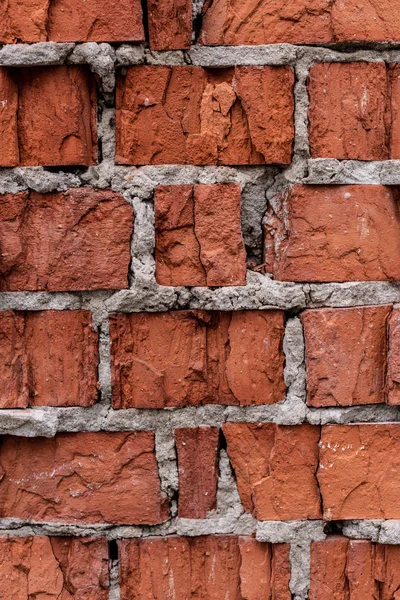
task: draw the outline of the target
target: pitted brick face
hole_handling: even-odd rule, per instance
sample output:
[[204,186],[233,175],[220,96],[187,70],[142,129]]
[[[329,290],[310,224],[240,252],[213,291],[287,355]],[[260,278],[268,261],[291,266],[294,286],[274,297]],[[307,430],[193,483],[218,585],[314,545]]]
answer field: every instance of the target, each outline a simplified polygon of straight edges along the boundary
[[400,136],[398,132],[400,123],[400,69],[398,65],[387,66],[383,63],[341,63],[322,63],[311,67],[308,85],[310,99],[309,120],[309,131],[311,154],[313,158],[329,158],[363,160],[383,160],[400,158]]
[[288,520],[317,519],[321,517],[320,498],[315,474],[318,463],[318,444],[320,432],[319,428],[307,424],[298,426],[278,426],[272,423],[223,423],[222,430],[227,442],[227,452],[235,472],[239,492],[243,506],[247,512],[251,512],[257,520]]
[[266,269],[276,280],[306,282],[385,281],[400,281],[400,219],[398,189],[375,185],[319,186],[296,185],[275,203],[270,205],[264,221],[264,244]]
[[0,408],[25,408],[29,406],[91,406],[97,401],[98,395],[97,379],[98,357],[98,336],[92,325],[92,314],[87,311],[48,311],[26,312],[0,311]]
[[201,536],[193,538],[175,537],[119,541],[121,600],[129,600],[149,597],[160,600],[170,597],[171,585],[182,598],[197,597],[202,599],[225,600],[234,600],[245,597],[249,600],[269,600],[272,596],[277,600],[290,600],[291,596],[289,585],[289,546],[285,544],[274,544],[260,543],[250,537],[222,536]]
[[86,66],[56,66],[15,69],[0,68],[0,132],[4,134],[5,140],[0,147],[0,166],[88,166],[97,163],[97,143],[96,120],[97,100],[94,78]]
[[283,376],[284,357],[282,348],[284,329],[284,314],[280,311],[207,312],[203,311],[175,311],[168,313],[119,314],[110,316],[111,352],[114,408],[153,408],[199,406],[203,404],[248,405],[273,404],[282,400],[286,394]]
[[34,192],[0,195],[0,291],[60,291],[128,288],[128,272],[130,260],[130,240],[133,228],[133,210],[120,194],[107,190],[98,191],[88,188],[76,188],[64,193],[40,194]]
[[246,284],[246,255],[240,226],[240,186],[236,184],[208,185],[160,186],[155,189],[156,239],[156,279],[162,285],[187,286],[229,286]]
[[31,598],[46,598],[50,600],[78,600],[84,598],[88,600],[109,600],[109,565],[107,541],[105,538],[78,538],[37,536],[24,538],[0,538],[0,597],[18,600],[27,600]]
[[180,517],[185,518],[203,519],[207,517],[209,512],[217,508],[216,503],[218,476],[218,465],[219,433],[217,427],[198,427],[196,428],[179,428],[174,430],[175,440],[178,458],[179,480],[179,504],[178,513]]
[[309,595],[309,600],[360,600],[370,598],[381,600],[396,598],[400,585],[400,546],[385,544],[376,544],[366,540],[351,540],[338,536],[332,536],[321,542],[313,542],[311,546],[311,583]]
[[192,0],[164,0],[161,2],[158,0],[147,0],[148,17],[149,37],[150,46],[151,50],[161,51],[187,49],[191,47],[192,35]]
[[[386,377],[388,345],[388,323],[392,310],[392,306],[375,306],[346,309],[326,309],[305,311],[301,317],[304,329],[306,350],[308,405],[313,407],[336,406],[347,406],[384,403],[386,399]],[[396,356],[393,350],[393,384],[395,384],[396,372]]]
[[117,81],[117,125],[116,162],[122,164],[142,165],[149,164],[246,165],[273,163],[289,164],[291,160],[294,134],[293,113],[294,108],[293,95],[294,73],[290,67],[238,67],[230,69],[206,69],[188,66],[167,67],[163,66],[139,66],[127,68],[126,75],[119,74]]
[[247,45],[286,43],[299,44],[322,44],[349,41],[400,41],[400,18],[397,11],[398,6],[396,0],[370,0],[366,3],[355,0],[280,0],[272,3],[267,0],[250,0],[246,2],[239,0],[207,0],[204,4],[202,26],[199,41],[207,45]]
[[60,434],[53,438],[22,438],[7,436],[3,438],[0,453],[2,476],[0,484],[0,496],[1,516],[45,522],[80,524],[99,524],[103,523],[141,525],[153,525],[168,519],[169,512],[161,493],[154,448],[154,432],[109,432]]
[[329,520],[356,519],[400,519],[400,490],[397,484],[400,470],[398,458],[400,445],[400,428],[399,424],[381,423],[383,424],[335,425],[322,427],[319,467],[317,475],[324,505],[324,519]]

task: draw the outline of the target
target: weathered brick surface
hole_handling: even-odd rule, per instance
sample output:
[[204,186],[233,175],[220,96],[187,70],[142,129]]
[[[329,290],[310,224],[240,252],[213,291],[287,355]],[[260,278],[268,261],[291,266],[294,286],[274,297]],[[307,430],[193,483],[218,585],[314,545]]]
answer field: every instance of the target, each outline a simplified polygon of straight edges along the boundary
[[84,538],[50,537],[37,536],[25,538],[0,538],[0,595],[1,599],[26,600],[32,598],[52,600],[108,600],[109,588],[108,548],[106,538]]
[[0,132],[5,136],[0,148],[0,166],[50,166],[91,165],[97,163],[96,103],[96,92],[94,80],[88,68],[83,66],[57,66],[15,69],[6,69],[0,66],[0,94],[3,100],[0,105]]
[[294,75],[291,67],[240,67],[218,70],[187,66],[140,66],[127,68],[126,75],[119,74],[117,85],[117,127],[116,162],[123,164],[206,164],[237,165],[276,163],[288,164],[291,160],[294,130],[293,123],[293,91]]
[[111,289],[128,288],[128,271],[130,259],[130,240],[133,224],[133,210],[120,194],[109,190],[95,191],[88,188],[79,188],[64,193],[44,194],[24,192],[15,195],[9,194],[0,196],[0,291],[45,290],[49,291]]
[[203,21],[199,41],[208,45],[225,45],[289,43],[299,44],[328,43],[348,41],[400,41],[400,18],[397,11],[398,6],[396,0],[369,0],[365,2],[354,0],[281,0],[272,3],[267,0],[250,0],[246,2],[239,0],[206,0],[203,12]]
[[157,51],[186,49],[190,47],[192,39],[192,0],[147,0],[149,37],[150,48]]
[[235,473],[239,493],[244,508],[259,520],[279,520],[316,519],[321,517],[319,492],[315,474],[318,463],[318,454],[319,428],[307,424],[298,426],[278,426],[272,423],[223,423],[222,430],[227,442],[227,452]]
[[349,519],[400,519],[400,490],[398,484],[400,469],[398,457],[400,449],[400,426],[396,424],[335,425],[322,427],[319,467],[317,475],[323,500],[324,518],[328,520]]
[[179,496],[178,515],[184,518],[205,519],[210,511],[216,509],[216,499],[218,476],[218,459],[219,433],[217,427],[199,427],[195,428],[179,428],[174,431],[178,460],[179,476]]
[[392,312],[389,321],[389,345],[387,371],[387,403],[393,405],[400,405],[400,308],[395,308]]
[[309,122],[309,130],[311,153],[314,158],[323,157],[343,159],[374,160],[400,159],[399,114],[400,90],[399,78],[400,69],[397,65],[387,66],[383,63],[356,63],[323,63],[313,66],[310,72],[308,88],[310,97]]
[[193,538],[176,537],[128,540],[119,541],[121,600],[152,598],[159,600],[175,597],[181,599],[192,597],[217,600],[235,600],[241,598],[252,600],[290,600],[291,596],[289,588],[289,546],[285,544],[272,545],[258,542],[252,537],[220,536],[202,536]]
[[57,0],[49,2],[45,0],[10,0],[0,3],[0,43],[12,43],[21,42],[28,43],[48,41],[63,42],[101,42],[144,41],[144,32],[142,18],[142,10],[140,0],[125,0],[121,2],[115,2],[111,0],[87,0],[83,2],[76,0],[71,1],[63,0]]
[[226,286],[246,284],[246,255],[240,226],[240,186],[236,184],[222,184],[218,185],[206,185],[158,186],[155,191],[156,235],[156,279],[162,285],[187,286]]
[[400,281],[400,231],[399,200],[396,188],[373,185],[325,186],[313,186],[295,185],[281,201],[281,207],[277,210],[270,207],[264,223],[266,270],[279,280],[321,282],[366,281]]
[[370,599],[385,600],[396,599],[400,585],[400,546],[376,544],[366,540],[350,540],[337,536],[333,536],[321,542],[313,542],[311,546],[311,584],[309,594],[309,600],[363,600]]
[[[306,352],[308,404],[313,407],[336,406],[349,406],[363,404],[373,404],[385,402],[386,375],[388,343],[387,334],[388,321],[393,307],[387,306],[364,307],[348,309],[326,309],[305,311],[301,316],[304,329]],[[395,356],[393,354],[393,377],[396,377]]]
[[284,329],[284,314],[280,311],[211,312],[195,311],[175,311],[167,313],[118,314],[110,316],[111,355],[114,408],[157,408],[207,404],[224,404],[251,405],[271,404],[281,401],[285,395],[283,376],[284,358],[282,348]]
[[92,314],[86,311],[54,311],[24,312],[0,311],[0,408],[25,408],[29,406],[89,406],[95,403],[97,399],[98,336],[92,325]]
[[109,432],[59,434],[54,438],[24,438],[4,436],[0,451],[0,462],[2,477],[0,484],[0,516],[34,520],[40,522],[74,523],[155,524],[168,518],[168,510],[162,497],[154,450],[154,432]]

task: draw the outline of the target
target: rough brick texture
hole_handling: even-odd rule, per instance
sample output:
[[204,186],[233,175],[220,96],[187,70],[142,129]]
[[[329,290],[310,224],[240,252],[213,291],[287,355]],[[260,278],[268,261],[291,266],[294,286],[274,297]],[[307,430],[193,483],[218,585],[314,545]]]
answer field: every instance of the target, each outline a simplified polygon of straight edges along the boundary
[[177,50],[190,48],[192,37],[192,0],[147,0],[149,37],[150,47],[153,50]]
[[382,600],[397,599],[400,585],[400,546],[376,544],[366,540],[350,540],[337,536],[332,536],[324,541],[311,543],[311,584],[309,594],[309,600],[363,600],[371,599]]
[[207,517],[209,512],[216,508],[216,500],[218,476],[218,459],[219,433],[216,427],[199,427],[197,428],[179,428],[174,431],[178,458],[179,478],[179,499],[178,516],[185,518],[203,519]]
[[116,162],[123,164],[205,164],[238,165],[276,163],[288,164],[291,160],[294,133],[293,118],[293,91],[294,75],[291,67],[240,67],[225,69],[206,69],[188,66],[139,66],[127,68],[126,75],[119,74],[117,82],[117,127]]
[[2,135],[2,143],[0,147],[0,166],[46,166],[91,165],[97,163],[96,103],[96,92],[94,79],[87,67],[81,66],[57,66],[16,69],[6,69],[0,66],[0,95],[2,99],[0,111],[0,131]]
[[0,408],[25,408],[29,406],[89,406],[95,403],[98,395],[97,382],[98,352],[97,348],[98,338],[97,332],[93,329],[91,312],[83,311],[58,311],[24,312],[0,311]]
[[39,536],[24,538],[0,538],[0,598],[18,600],[39,599],[54,600],[108,600],[109,588],[108,550],[106,538],[86,538],[48,537]]
[[324,518],[328,520],[349,519],[400,519],[400,490],[398,484],[400,469],[398,458],[400,449],[400,426],[396,424],[365,424],[344,426],[338,425],[322,427],[320,462],[317,475],[323,500]]
[[22,438],[7,436],[3,438],[0,453],[0,463],[2,474],[0,485],[0,516],[51,522],[80,524],[85,523],[156,524],[168,518],[168,510],[162,498],[154,450],[154,432],[97,432],[93,433],[59,434],[54,438]]
[[383,63],[322,63],[311,68],[308,87],[310,98],[309,121],[309,130],[311,153],[313,157],[323,157],[343,159],[373,160],[400,159],[400,138],[398,131],[400,124],[400,68],[396,65],[387,66]]
[[[304,329],[306,353],[308,404],[313,407],[336,406],[349,406],[363,404],[385,403],[387,357],[388,345],[388,321],[392,310],[392,306],[375,306],[365,308],[308,310],[304,312],[301,317]],[[395,395],[396,361],[395,350],[392,350],[393,388],[391,394],[395,403]],[[395,323],[396,314],[393,319],[393,327],[399,326]]]
[[270,44],[283,42],[297,44],[328,43],[348,41],[400,41],[400,18],[397,11],[398,6],[396,0],[369,0],[365,2],[353,0],[277,0],[272,3],[268,0],[251,0],[244,2],[240,0],[206,0],[203,10],[203,19],[200,40],[203,44],[212,45]]
[[130,260],[130,240],[133,224],[133,210],[121,195],[108,190],[95,191],[84,187],[63,193],[41,194],[34,192],[0,195],[0,291],[42,290],[58,291],[128,288],[128,271]]
[[175,537],[132,540],[123,540],[119,542],[121,600],[152,598],[156,600],[163,600],[167,598],[195,598],[219,600],[235,600],[241,598],[252,600],[290,600],[291,596],[289,588],[289,546],[285,544],[272,545],[258,542],[252,537],[219,536],[203,536],[194,538]]
[[70,1],[64,0],[11,0],[0,2],[0,43],[12,43],[21,42],[28,43],[48,41],[63,42],[101,42],[144,41],[144,32],[142,18],[142,10],[140,0],[125,0],[119,3],[112,0],[74,0]]
[[175,311],[168,313],[119,314],[110,316],[111,354],[114,408],[154,408],[192,406],[208,404],[258,405],[275,403],[283,400],[285,393],[283,374],[284,358],[282,348],[284,329],[284,314],[280,311],[213,312],[195,311]]
[[244,508],[259,520],[279,520],[316,519],[321,517],[319,491],[315,474],[318,463],[319,428],[310,425],[290,426],[278,426],[272,423],[224,423],[222,428],[227,444],[227,452],[234,470],[241,500]]
[[266,270],[279,280],[321,282],[368,281],[400,281],[400,230],[399,199],[397,189],[375,185],[337,186],[314,186],[295,185],[282,199],[281,207],[276,209],[271,205],[264,222]]
[[396,405],[400,404],[400,308],[394,308],[389,321],[389,343],[388,360],[387,383],[387,400],[388,404]]
[[179,286],[226,286],[246,284],[246,255],[240,226],[240,186],[236,184],[223,184],[219,185],[206,185],[158,186],[155,191],[156,265],[156,277],[159,284]]

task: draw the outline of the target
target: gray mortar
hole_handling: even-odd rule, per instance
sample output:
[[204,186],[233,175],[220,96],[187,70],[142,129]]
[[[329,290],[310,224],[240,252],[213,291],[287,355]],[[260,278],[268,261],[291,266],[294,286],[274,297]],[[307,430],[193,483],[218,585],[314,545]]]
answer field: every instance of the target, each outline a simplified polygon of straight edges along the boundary
[[[0,65],[16,67],[67,64],[87,64],[99,81],[98,132],[103,161],[96,166],[71,172],[49,170],[39,167],[0,170],[0,193],[15,193],[30,190],[45,193],[83,186],[119,191],[134,208],[135,214],[130,281],[130,289],[113,292],[49,293],[0,293],[0,310],[90,310],[99,333],[100,362],[99,366],[100,402],[91,408],[37,408],[25,410],[4,410],[0,412],[0,434],[53,437],[57,432],[92,431],[155,430],[156,452],[162,492],[170,499],[172,518],[166,523],[153,527],[101,525],[68,525],[57,523],[35,523],[13,519],[0,519],[0,536],[58,535],[77,536],[97,535],[112,540],[121,538],[175,535],[191,536],[213,534],[255,535],[259,541],[290,543],[291,589],[294,600],[306,600],[309,583],[310,542],[325,538],[323,521],[259,522],[243,511],[231,466],[225,450],[220,450],[217,507],[203,520],[180,519],[176,515],[176,494],[178,487],[178,472],[173,431],[176,427],[219,426],[226,421],[269,422],[292,425],[306,422],[313,423],[400,422],[400,408],[381,405],[344,408],[310,409],[306,406],[306,390],[303,331],[297,314],[306,308],[339,307],[400,303],[400,284],[384,282],[310,284],[278,282],[265,275],[248,269],[246,286],[214,289],[162,287],[155,282],[153,189],[159,184],[240,183],[242,191],[241,222],[249,263],[262,263],[262,221],[267,209],[287,187],[295,183],[316,184],[366,184],[400,185],[400,161],[371,162],[310,159],[308,136],[308,97],[306,83],[311,65],[321,62],[381,61],[400,62],[400,53],[396,44],[374,44],[367,49],[351,44],[347,52],[338,47],[303,47],[284,44],[269,46],[209,47],[194,45],[189,51],[151,52],[145,45],[73,44],[39,43],[40,44],[0,46]],[[164,65],[190,65],[220,68],[235,65],[291,65],[295,70],[295,151],[290,167],[236,167],[160,166],[126,167],[115,165],[115,69],[139,64]],[[110,345],[107,316],[114,312],[160,311],[186,308],[211,310],[282,309],[289,311],[284,338],[286,399],[278,404],[252,407],[222,406],[159,410],[141,409],[113,410],[111,404]],[[347,521],[341,523],[343,534],[353,539],[367,539],[392,544],[400,544],[400,521]],[[118,564],[112,563],[110,600],[119,600]],[[194,19],[198,16],[204,0],[194,0]]]

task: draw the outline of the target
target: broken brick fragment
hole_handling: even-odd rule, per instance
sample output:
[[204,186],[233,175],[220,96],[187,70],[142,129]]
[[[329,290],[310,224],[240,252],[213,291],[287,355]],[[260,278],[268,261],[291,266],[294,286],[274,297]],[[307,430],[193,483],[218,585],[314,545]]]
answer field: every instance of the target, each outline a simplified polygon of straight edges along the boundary
[[156,263],[156,274],[157,282],[162,285],[185,286],[229,286],[246,284],[246,255],[240,226],[240,186],[236,184],[221,184],[219,185],[182,185],[158,186],[155,191]]
[[331,309],[307,310],[300,316],[304,328],[307,377],[307,404],[312,407],[345,406],[385,403],[385,396],[388,338],[387,333],[388,321],[392,311],[392,305]]
[[107,190],[93,190],[89,188],[75,188],[63,193],[40,194],[33,191],[0,195],[0,291],[67,291],[127,288],[130,257],[130,242],[133,226],[133,210],[120,194]]
[[162,51],[186,49],[190,48],[192,37],[192,0],[147,0],[149,37],[150,50]]
[[168,518],[169,510],[161,494],[160,482],[155,454],[154,432],[140,431],[136,432],[119,432],[61,433],[52,438],[28,438],[8,436],[3,436],[0,454],[0,462],[2,477],[0,484],[0,495],[1,517],[46,522],[81,524],[98,524],[105,523],[138,525],[142,524],[151,525],[160,523]]
[[4,599],[23,600],[30,598],[45,598],[49,600],[66,599],[109,600],[109,564],[107,539],[103,538],[80,538],[35,536],[26,538],[10,537],[0,538],[0,597]]
[[294,75],[291,67],[240,67],[224,69],[207,69],[189,66],[136,66],[127,68],[125,76],[120,72],[117,79],[117,121],[116,162],[122,164],[144,165],[149,164],[197,164],[244,165],[274,163],[289,164],[292,156],[294,133],[294,102],[293,95]]
[[25,408],[29,406],[92,406],[97,400],[98,336],[92,325],[92,314],[87,311],[55,311],[50,310],[33,312],[0,311],[0,408]]
[[216,509],[216,503],[218,476],[218,458],[219,436],[218,427],[189,427],[175,429],[174,433],[178,458],[179,482],[179,497],[178,516],[184,518],[205,519],[210,511]]
[[295,185],[276,202],[270,205],[264,223],[265,240],[264,245],[266,269],[275,279],[285,281],[314,282],[376,281],[400,281],[400,228],[399,195],[396,187],[373,185],[313,186]]
[[169,597],[171,586],[177,598],[197,597],[206,599],[221,600],[244,598],[251,600],[291,600],[290,585],[289,544],[275,544],[261,543],[250,537],[224,536],[213,536],[186,537],[171,536],[162,538],[134,539],[118,541],[120,570],[121,600],[129,600],[147,597],[162,599]]
[[148,313],[116,314],[110,316],[111,360],[114,408],[155,408],[197,406],[204,404],[251,405],[273,404],[285,398],[285,386],[283,377],[284,357],[283,353],[284,317],[283,311],[264,311],[211,312],[199,311],[174,311],[163,313]]
[[95,81],[87,66],[48,66],[11,69],[0,67],[0,94],[3,101],[0,105],[0,131],[4,136],[0,149],[0,166],[88,166],[97,163],[97,143],[96,120],[97,105]]
[[318,464],[320,428],[307,424],[295,426],[281,426],[271,423],[229,423],[222,424],[222,430],[227,442],[227,453],[235,473],[239,493],[244,509],[259,520],[280,520],[313,519],[321,518],[320,496],[317,480],[315,476]]

